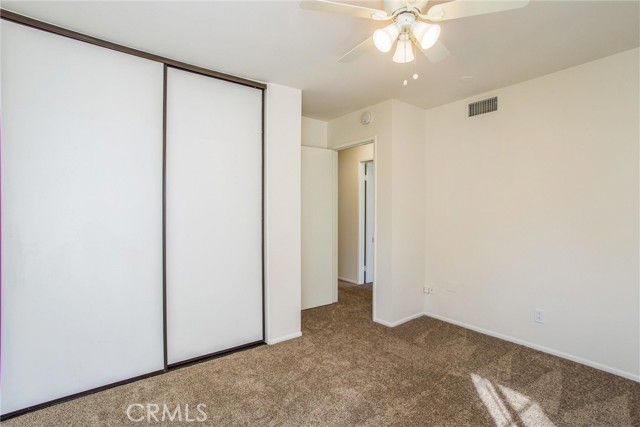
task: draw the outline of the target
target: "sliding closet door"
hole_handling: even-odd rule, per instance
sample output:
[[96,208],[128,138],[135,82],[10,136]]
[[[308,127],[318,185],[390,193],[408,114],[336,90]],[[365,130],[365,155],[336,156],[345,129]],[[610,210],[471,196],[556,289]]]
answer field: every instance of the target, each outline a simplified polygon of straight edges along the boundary
[[169,67],[167,82],[166,256],[167,280],[167,325],[168,363],[173,364],[263,340],[262,269],[262,91],[252,88]]
[[2,410],[3,414],[162,369],[162,101],[163,65],[4,21],[1,25],[2,131],[1,199],[2,213],[2,372]]

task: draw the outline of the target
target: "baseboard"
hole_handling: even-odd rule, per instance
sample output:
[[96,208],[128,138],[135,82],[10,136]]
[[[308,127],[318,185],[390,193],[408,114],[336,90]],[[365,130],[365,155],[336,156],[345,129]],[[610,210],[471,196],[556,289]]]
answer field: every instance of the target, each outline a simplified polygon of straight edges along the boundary
[[385,326],[390,327],[395,327],[407,322],[423,316],[424,316],[424,313],[417,313],[394,322],[390,322],[377,318],[373,318],[374,322],[379,323]]
[[359,283],[358,282],[351,279],[346,278],[338,276],[338,280],[354,284],[359,285]]
[[100,392],[123,385],[164,374],[167,371],[163,369],[155,371],[149,373],[94,388],[58,398],[41,403],[32,405],[22,409],[12,411],[4,414],[0,414],[0,421],[4,421],[19,416],[55,405],[73,400]]
[[432,313],[426,312],[423,315],[436,319],[487,335],[517,344],[565,359],[584,365],[606,372],[634,381],[640,382],[640,375],[638,375],[610,367],[593,361],[569,354],[523,340],[499,333],[486,329],[462,322]]
[[279,337],[272,339],[267,340],[267,345],[272,345],[289,340],[303,336],[301,331],[298,332]]

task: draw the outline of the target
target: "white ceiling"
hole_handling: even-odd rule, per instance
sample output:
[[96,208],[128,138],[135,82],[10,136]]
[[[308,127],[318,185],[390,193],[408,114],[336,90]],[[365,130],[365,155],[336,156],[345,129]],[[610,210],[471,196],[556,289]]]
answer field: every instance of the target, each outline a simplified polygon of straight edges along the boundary
[[[385,54],[372,50],[351,63],[338,63],[337,59],[386,23],[301,9],[298,1],[136,1],[104,2],[100,1],[66,2],[58,1],[32,2],[2,1],[3,8],[100,38],[192,64],[251,79],[303,89],[303,116],[326,120],[390,98],[395,98],[425,108],[433,107],[543,75],[636,47],[640,45],[640,1],[549,1],[534,0],[524,9],[442,22],[441,40],[451,52],[451,56],[435,65],[420,55],[416,63],[400,65],[391,61],[392,52]],[[343,1],[382,9],[381,1]],[[415,73],[416,68],[421,77],[404,88],[401,81]],[[474,76],[470,82],[460,82],[461,76]]]

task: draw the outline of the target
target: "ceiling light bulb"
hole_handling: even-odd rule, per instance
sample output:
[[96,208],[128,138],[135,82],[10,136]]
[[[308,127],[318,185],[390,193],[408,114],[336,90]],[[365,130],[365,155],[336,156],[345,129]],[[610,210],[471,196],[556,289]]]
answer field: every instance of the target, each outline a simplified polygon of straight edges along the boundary
[[406,37],[401,37],[397,44],[396,50],[393,57],[393,61],[397,63],[407,63],[412,62],[415,58],[413,52],[412,46],[412,42]]
[[422,22],[415,22],[411,28],[412,33],[420,45],[420,47],[424,50],[428,49],[434,45],[437,41],[439,37],[441,29],[439,25],[429,24]]
[[403,81],[403,86],[407,86],[408,82],[406,79]]
[[412,77],[413,77],[414,80],[417,80],[419,77],[420,76],[416,73],[414,73]]
[[395,41],[398,37],[400,32],[400,29],[397,24],[394,23],[382,29],[376,30],[373,35],[373,40],[375,45],[378,50],[384,53],[389,52]]

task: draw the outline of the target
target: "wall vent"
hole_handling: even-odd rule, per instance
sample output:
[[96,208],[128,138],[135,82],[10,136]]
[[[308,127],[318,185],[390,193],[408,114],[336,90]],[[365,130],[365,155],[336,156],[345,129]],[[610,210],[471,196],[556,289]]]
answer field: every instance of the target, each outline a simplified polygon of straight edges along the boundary
[[486,99],[482,100],[472,103],[468,104],[468,117],[470,117],[495,111],[497,111],[498,105],[498,98],[496,97]]

